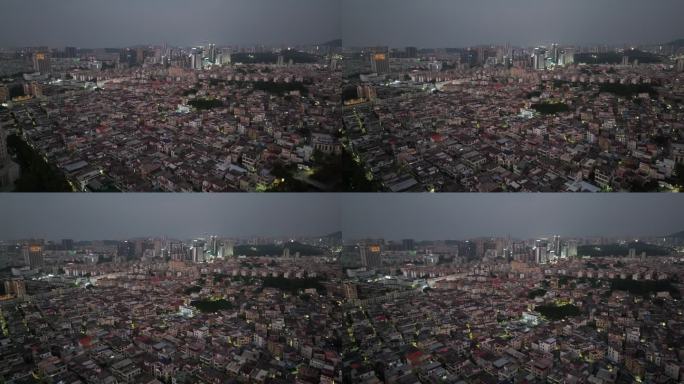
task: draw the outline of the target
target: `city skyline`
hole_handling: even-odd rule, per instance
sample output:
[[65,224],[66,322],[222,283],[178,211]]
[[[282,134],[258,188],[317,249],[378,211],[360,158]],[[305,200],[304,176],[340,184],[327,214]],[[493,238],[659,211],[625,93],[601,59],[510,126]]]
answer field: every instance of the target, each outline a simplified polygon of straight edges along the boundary
[[606,0],[595,2],[584,0],[570,2],[557,0],[525,0],[513,2],[500,0],[470,1],[437,0],[425,2],[418,2],[403,0],[348,0],[342,10],[342,35],[345,46],[389,45],[393,47],[416,46],[428,48],[463,47],[485,44],[512,44],[522,46],[531,46],[544,43],[591,45],[596,44],[663,44],[684,36],[684,31],[677,19],[684,10],[684,3],[674,0],[654,2]]
[[[241,45],[263,44],[268,45],[311,45],[323,43],[340,37],[337,14],[339,3],[334,0],[260,0],[256,1],[238,0],[203,0],[191,3],[175,0],[119,1],[115,2],[75,0],[56,2],[41,0],[29,2],[10,0],[3,5],[4,12],[0,19],[0,47],[33,46],[46,46],[55,47],[74,46],[86,48],[122,47],[143,44],[164,44],[190,46],[210,41],[220,44]],[[27,25],[40,25],[40,28],[26,28]]]

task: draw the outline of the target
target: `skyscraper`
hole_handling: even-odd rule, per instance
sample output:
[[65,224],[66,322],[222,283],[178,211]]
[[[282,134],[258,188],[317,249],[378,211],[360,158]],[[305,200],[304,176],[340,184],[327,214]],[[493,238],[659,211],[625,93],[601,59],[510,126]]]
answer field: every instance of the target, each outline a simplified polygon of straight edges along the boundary
[[405,250],[409,251],[414,250],[415,246],[415,244],[414,239],[403,239],[402,242],[402,248]]
[[231,62],[231,54],[227,52],[222,52],[217,55],[216,64],[220,65],[224,65],[232,63]]
[[578,246],[577,241],[573,240],[569,240],[567,244],[568,246],[567,257],[569,258],[573,258],[578,256]]
[[224,240],[220,248],[219,253],[219,257],[225,258],[232,257],[234,254],[234,247],[232,243],[228,241]]
[[361,263],[362,266],[371,269],[376,269],[381,267],[381,254],[379,245],[371,245],[367,246],[362,246],[359,248]]
[[143,48],[142,47],[138,47],[136,50],[136,64],[141,65],[144,63],[145,56],[145,52]]
[[62,248],[65,250],[73,250],[73,239],[62,239]]
[[559,257],[561,252],[561,240],[560,236],[556,235],[554,236],[553,245],[553,249],[555,257]]
[[39,267],[43,265],[43,249],[42,245],[34,243],[24,245],[22,249],[23,258],[24,258],[25,265],[29,266],[30,269],[34,269]]
[[386,74],[390,72],[389,60],[386,53],[377,53],[372,56],[371,60],[371,64],[373,72],[380,74]]
[[205,241],[202,239],[195,239],[194,241],[193,239],[192,252],[192,261],[195,263],[200,263],[205,261],[205,252],[204,254]]
[[68,58],[75,58],[77,55],[77,48],[75,47],[65,47],[65,56]]
[[542,47],[539,47],[534,50],[533,58],[534,64],[533,62],[534,69],[538,70],[542,70],[546,69],[546,52],[547,54],[546,48]]
[[210,237],[209,248],[209,252],[210,252],[212,256],[218,256],[218,250],[219,246],[218,239],[216,236],[212,236]]
[[26,296],[26,285],[23,280],[11,279],[13,280],[8,280],[4,282],[5,292],[7,294],[19,298]]
[[133,259],[135,256],[135,246],[133,242],[128,241],[124,241],[119,243],[117,249],[117,257],[119,261],[125,261]]
[[211,64],[216,64],[217,52],[215,44],[211,44],[210,43],[209,48],[208,58]]
[[560,56],[558,60],[558,64],[563,66],[568,65],[574,63],[574,50],[571,48],[564,48],[561,52]]
[[191,68],[194,69],[198,70],[203,68],[203,65],[201,52],[200,52],[196,50],[190,55],[191,64]]
[[34,70],[41,73],[41,74],[45,73],[49,73],[51,69],[50,64],[50,59],[48,53],[44,52],[36,52],[33,57],[33,64]]
[[558,65],[560,52],[558,44],[554,44],[556,43],[552,44],[551,54],[553,65]]
[[534,247],[535,255],[535,263],[540,264],[546,264],[548,261],[548,242],[545,240],[537,240]]

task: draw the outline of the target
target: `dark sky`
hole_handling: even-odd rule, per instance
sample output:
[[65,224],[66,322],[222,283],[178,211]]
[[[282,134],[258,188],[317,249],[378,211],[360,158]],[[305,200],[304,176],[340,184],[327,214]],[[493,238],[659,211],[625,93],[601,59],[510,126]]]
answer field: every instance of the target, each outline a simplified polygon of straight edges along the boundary
[[370,237],[433,239],[462,239],[483,236],[508,235],[525,238],[557,234],[567,236],[600,235],[605,236],[662,235],[684,230],[684,198],[677,194],[149,194],[0,194],[0,240],[32,237],[88,239],[119,239],[131,237],[164,235],[181,238],[214,234],[230,236],[272,236],[321,235],[341,229],[348,238]]
[[285,194],[157,194],[152,193],[132,194],[8,194],[0,194],[0,239],[35,238],[57,239],[68,238],[85,240],[102,239],[122,239],[141,236],[167,236],[185,239],[197,236],[216,235],[233,237],[258,236],[271,236],[284,237],[302,235],[318,236],[337,231],[340,225],[338,207],[323,195]]
[[315,44],[340,37],[339,0],[3,0],[0,9],[0,46],[28,46],[45,45],[56,47],[71,45],[79,47],[119,47],[140,44],[153,44],[192,45],[208,42],[220,44]]
[[434,47],[461,47],[480,44],[510,43],[524,46],[555,42],[568,44],[609,43],[613,44],[632,43],[661,43],[684,37],[684,1],[680,0],[421,0],[344,0],[342,29],[345,46],[376,45]]
[[446,239],[464,239],[481,236],[511,236],[521,238],[531,238],[556,234],[567,236],[605,236],[662,235],[684,230],[684,196],[676,194],[522,194],[428,194],[345,195],[341,197],[343,230],[345,237],[353,238],[366,237],[382,237],[390,239],[411,238],[431,240]]

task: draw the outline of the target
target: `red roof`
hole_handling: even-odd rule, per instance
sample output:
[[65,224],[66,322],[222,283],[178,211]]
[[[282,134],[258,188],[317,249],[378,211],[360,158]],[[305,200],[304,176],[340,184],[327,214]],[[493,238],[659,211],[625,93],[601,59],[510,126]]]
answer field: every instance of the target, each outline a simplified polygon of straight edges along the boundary
[[91,345],[92,340],[90,336],[85,336],[79,339],[79,344],[84,347],[90,347]]
[[406,355],[406,359],[412,362],[413,363],[420,360],[423,355],[424,354],[420,351],[415,351],[417,352],[410,353]]

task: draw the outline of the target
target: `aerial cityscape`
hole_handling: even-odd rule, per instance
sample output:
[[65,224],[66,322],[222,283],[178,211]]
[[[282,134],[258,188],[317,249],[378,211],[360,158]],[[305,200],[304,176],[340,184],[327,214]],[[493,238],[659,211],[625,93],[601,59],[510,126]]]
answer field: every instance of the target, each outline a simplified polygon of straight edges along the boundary
[[0,13],[0,384],[684,384],[684,198],[684,11],[683,0],[3,0]]
[[684,144],[681,135],[684,110],[684,40],[651,47],[565,46],[555,44],[531,48],[508,45],[480,46],[458,49],[391,49],[380,47],[347,50],[345,64],[344,120],[345,134],[343,142],[369,171],[369,175],[384,191],[563,192],[625,191],[630,192],[677,191],[682,185],[684,170]]
[[[16,20],[8,19],[0,46],[0,144],[3,148],[0,188],[22,192],[115,191],[155,192],[352,191],[363,187],[364,171],[343,152],[337,137],[342,126],[340,93],[341,75],[341,40],[333,1],[260,1],[260,5],[245,1],[211,5],[216,14],[172,0],[162,9],[150,3],[124,1],[111,7],[111,13],[123,13],[135,19],[154,10],[155,17],[130,26],[136,34],[105,24],[88,36],[74,35],[67,23],[51,26],[58,33],[49,37],[31,33],[16,36],[10,26]],[[45,9],[70,21],[76,9],[100,18],[102,9],[80,9],[75,2],[64,7],[40,0]],[[188,23],[213,23],[198,29],[170,25],[164,21],[174,12],[193,13],[185,17]],[[35,19],[33,5],[14,2],[7,7],[14,8],[19,16]],[[251,22],[265,25],[261,31],[246,32]],[[288,25],[299,20],[308,26]],[[157,22],[154,32],[146,29]],[[262,7],[274,13],[263,13]]]
[[[682,279],[684,272],[684,233],[680,231],[682,199],[646,199],[634,213],[653,211],[661,220],[657,227],[624,225],[621,219],[605,214],[616,209],[627,209],[642,198],[626,195],[598,202],[589,194],[561,205],[562,195],[544,195],[535,203],[518,194],[515,220],[500,224],[515,204],[487,204],[488,195],[469,195],[470,200],[482,200],[478,209],[456,195],[423,198],[422,212],[392,236],[384,223],[410,217],[406,212],[380,217],[379,213],[415,209],[413,197],[385,200],[379,195],[343,196],[339,209],[366,204],[376,219],[369,223],[358,215],[337,217],[317,207],[335,195],[270,197],[139,196],[125,199],[106,196],[79,198],[59,194],[34,203],[19,223],[0,240],[1,269],[0,324],[2,328],[0,378],[7,383],[39,382],[60,383],[224,383],[228,382],[313,383],[602,382],[678,382],[682,374]],[[555,218],[565,214],[565,222],[541,220],[546,231],[535,236],[523,238],[526,209],[549,207],[546,213]],[[437,235],[451,233],[450,237],[432,241],[407,236],[444,207],[445,200],[452,201],[447,213],[429,228]],[[586,224],[577,212],[595,206],[606,222]],[[140,236],[100,237],[102,233],[113,233],[127,221]],[[216,232],[179,238],[193,229],[205,233],[205,226],[187,229],[192,223],[209,222]],[[141,228],[156,232],[155,222],[171,235],[143,236]],[[460,224],[492,231],[472,236]],[[240,217],[216,224],[225,209]],[[102,228],[90,229],[97,217],[110,217]],[[0,202],[11,213],[9,205],[33,195]],[[263,232],[249,237],[245,228],[261,227]],[[61,212],[72,212],[70,223],[62,224]],[[84,237],[58,238],[79,231]],[[291,210],[302,211],[302,217],[290,217]],[[161,211],[176,205],[176,212]]]
[[344,8],[343,20],[344,72],[342,145],[364,166],[376,189],[389,192],[412,191],[456,192],[637,192],[678,191],[684,182],[682,124],[684,109],[684,43],[681,26],[670,13],[682,13],[681,2],[663,1],[656,6],[642,1],[569,2],[525,0],[518,2],[492,0],[474,2],[434,0],[429,6],[420,2],[376,0],[368,2],[349,0]]
[[43,187],[55,191],[199,191],[209,192],[278,190],[280,182],[299,183],[303,189],[325,190],[338,183],[326,168],[335,166],[326,156],[338,156],[341,151],[335,135],[342,125],[338,115],[340,73],[335,48],[339,41],[331,41],[322,46],[268,49],[257,47],[242,49],[209,46],[190,48],[173,48],[166,46],[113,49],[80,50],[70,47],[58,52],[37,48],[6,53],[6,63],[21,63],[32,56],[35,73],[5,79],[3,103],[12,97],[12,107],[1,111],[0,122],[12,135],[7,141],[17,154],[19,163],[29,164],[33,158],[45,158],[44,171],[36,174],[50,184],[29,184],[39,182],[29,178],[19,179],[18,188],[29,191]]
[[[684,139],[681,132],[684,109],[684,32],[665,25],[658,37],[639,37],[618,24],[622,38],[576,36],[552,29],[518,35],[491,35],[474,28],[471,40],[462,40],[463,27],[453,26],[429,8],[412,17],[406,10],[415,6],[391,7],[385,12],[407,22],[416,35],[399,34],[396,24],[344,17],[303,41],[293,30],[272,44],[277,31],[265,32],[261,41],[236,37],[240,29],[185,32],[171,41],[195,39],[201,43],[179,45],[165,42],[180,32],[167,26],[156,44],[145,44],[128,36],[109,49],[104,41],[79,48],[74,41],[93,42],[66,36],[51,45],[18,44],[39,39],[16,36],[0,49],[0,143],[6,153],[0,159],[0,189],[9,191],[184,192],[371,192],[677,192],[684,184]],[[450,41],[440,34],[427,35],[412,23],[423,18],[434,18],[434,28],[443,28],[460,39]],[[665,1],[663,7],[643,10],[667,18],[666,10],[679,6]],[[319,19],[335,20],[326,7],[318,7]],[[376,1],[363,13],[383,17]],[[451,11],[469,8],[438,1]],[[363,7],[352,0],[344,12]],[[498,12],[514,11],[502,4]],[[533,20],[531,15],[520,15],[521,20]]]

